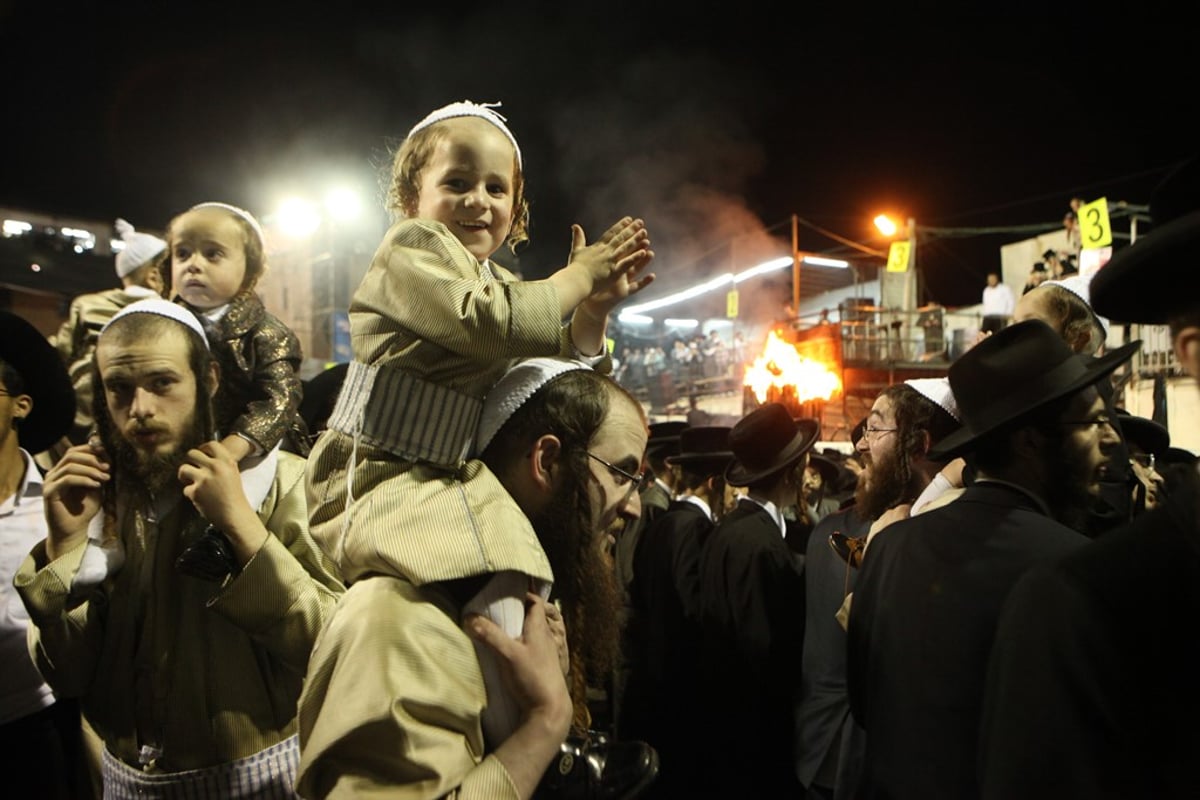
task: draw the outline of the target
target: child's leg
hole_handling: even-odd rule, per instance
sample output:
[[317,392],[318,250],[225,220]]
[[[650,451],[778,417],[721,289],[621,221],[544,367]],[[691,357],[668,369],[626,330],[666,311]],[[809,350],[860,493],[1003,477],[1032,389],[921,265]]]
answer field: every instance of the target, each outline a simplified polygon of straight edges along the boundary
[[[550,586],[527,575],[513,571],[504,571],[495,574],[478,594],[473,597],[462,609],[463,619],[469,614],[479,614],[493,621],[511,637],[516,638],[522,634],[525,614],[525,597],[527,592],[536,591],[544,597],[548,596]],[[482,714],[483,733],[489,749],[494,749],[514,731],[520,722],[520,709],[504,684],[497,657],[490,647],[473,639],[487,693],[487,705]]]

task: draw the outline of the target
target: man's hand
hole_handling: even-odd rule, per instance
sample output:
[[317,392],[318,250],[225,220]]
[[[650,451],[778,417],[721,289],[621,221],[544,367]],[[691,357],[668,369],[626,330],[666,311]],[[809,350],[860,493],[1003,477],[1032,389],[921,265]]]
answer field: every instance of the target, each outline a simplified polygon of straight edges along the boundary
[[233,546],[240,564],[244,565],[261,547],[269,534],[246,499],[237,462],[223,443],[211,441],[189,450],[178,472],[178,478],[183,487],[183,495],[193,503],[203,517],[227,536]]
[[100,511],[102,500],[102,487],[111,480],[111,467],[103,447],[97,442],[71,447],[56,465],[47,472],[43,485],[43,499],[48,527],[46,547],[48,559],[54,560],[86,539],[89,521]]

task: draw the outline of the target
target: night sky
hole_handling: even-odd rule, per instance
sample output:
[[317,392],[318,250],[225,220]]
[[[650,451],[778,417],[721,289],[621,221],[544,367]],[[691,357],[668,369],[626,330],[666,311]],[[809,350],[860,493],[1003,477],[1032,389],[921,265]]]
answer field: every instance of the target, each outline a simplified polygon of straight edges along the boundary
[[[5,87],[0,205],[100,219],[125,217],[138,226],[157,229],[194,202],[221,199],[264,215],[285,192],[318,192],[335,182],[353,182],[380,208],[380,175],[407,129],[432,108],[454,100],[499,101],[524,152],[533,219],[533,244],[521,250],[518,266],[527,277],[541,277],[564,262],[573,220],[595,235],[625,213],[644,217],[650,226],[660,281],[641,300],[757,256],[787,253],[792,214],[844,237],[880,247],[869,220],[884,209],[931,226],[1057,225],[1071,195],[1143,204],[1165,170],[1198,149],[1191,120],[1197,72],[1185,23],[1117,19],[1084,27],[1088,15],[919,20],[813,19],[798,4],[696,3],[655,12],[651,3],[535,4],[459,2],[428,4],[429,11],[345,17],[351,4],[291,5],[291,13],[252,4],[122,6],[68,13],[51,3],[0,4],[0,55]],[[933,242],[920,254],[928,300],[952,306],[977,303],[986,271],[999,267],[999,246],[1015,237],[971,237]],[[821,251],[836,244],[805,228],[801,247]]]

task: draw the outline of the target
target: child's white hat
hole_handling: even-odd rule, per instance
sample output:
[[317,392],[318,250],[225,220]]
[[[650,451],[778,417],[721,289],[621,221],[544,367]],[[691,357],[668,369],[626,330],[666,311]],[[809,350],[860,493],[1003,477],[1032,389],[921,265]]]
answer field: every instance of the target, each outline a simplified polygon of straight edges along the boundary
[[535,393],[553,378],[568,371],[593,368],[584,362],[573,359],[557,357],[536,357],[522,360],[506,372],[487,394],[483,402],[483,407],[477,430],[474,454],[481,454],[509,418]]
[[408,137],[412,137],[417,132],[434,124],[448,119],[460,117],[477,117],[488,121],[500,130],[508,139],[515,149],[518,166],[523,169],[521,151],[514,136],[506,125],[506,118],[492,110],[501,106],[500,102],[479,104],[466,100],[458,102],[452,103],[435,110],[430,113],[410,130]]
[[116,321],[126,316],[137,313],[149,313],[173,319],[189,328],[198,334],[208,349],[209,343],[203,327],[197,316],[183,306],[158,297],[150,297],[130,303],[117,311],[101,330],[101,335]]
[[249,212],[241,208],[228,204],[220,202],[211,201],[198,204],[188,210],[196,210],[204,208],[220,208],[232,213],[246,221],[250,226],[257,236],[261,248],[265,253],[266,247],[265,236],[262,227],[255,217]]
[[115,228],[124,243],[124,247],[115,257],[115,267],[117,276],[123,278],[152,260],[166,249],[167,242],[150,234],[136,232],[133,226],[124,219],[118,218],[115,222]]

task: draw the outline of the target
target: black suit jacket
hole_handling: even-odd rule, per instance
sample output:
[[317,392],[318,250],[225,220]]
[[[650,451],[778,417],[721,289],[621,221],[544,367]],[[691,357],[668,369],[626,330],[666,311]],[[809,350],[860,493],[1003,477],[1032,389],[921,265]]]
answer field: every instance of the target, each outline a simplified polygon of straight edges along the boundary
[[964,799],[978,796],[977,764],[978,736],[986,671],[1001,607],[1016,580],[1032,565],[1087,545],[1089,539],[1044,515],[1030,495],[1008,485],[982,482],[973,485],[951,504],[894,524],[871,541],[856,584],[848,631],[848,685],[853,716],[866,730],[866,768],[863,797]]
[[1197,626],[1200,618],[1200,479],[1193,471],[1159,508],[1052,564],[1030,571],[1013,590],[1004,609],[992,655],[981,740],[981,776],[984,798],[1200,798],[1200,772],[1194,761],[1200,750],[1200,685],[1196,672]]
[[799,555],[789,549],[777,524],[767,512],[751,501],[743,500],[717,524],[702,552],[700,562],[701,619],[705,645],[705,664],[709,678],[714,730],[722,731],[721,746],[706,765],[714,770],[711,796],[794,796],[800,787],[793,770],[794,705],[799,695],[804,617],[804,587]]
[[[811,785],[826,757],[848,770],[854,762],[861,762],[861,753],[840,755],[843,739],[850,740],[852,722],[846,686],[846,631],[835,617],[847,593],[853,591],[858,572],[837,555],[829,545],[829,534],[836,532],[858,539],[866,536],[871,521],[857,517],[854,505],[826,516],[819,522],[809,540],[805,561],[806,617],[802,661],[802,693],[797,709],[796,762],[797,776],[806,787]],[[832,789],[836,784],[827,779],[823,784]]]
[[709,516],[693,502],[675,501],[643,531],[634,557],[631,602],[639,621],[636,638],[629,643],[638,652],[627,680],[620,733],[621,738],[647,741],[658,750],[661,772],[650,797],[688,797],[704,790],[692,763],[697,735],[707,721],[708,688],[702,679],[701,630],[698,619],[699,584],[698,575],[700,549],[715,526]]

